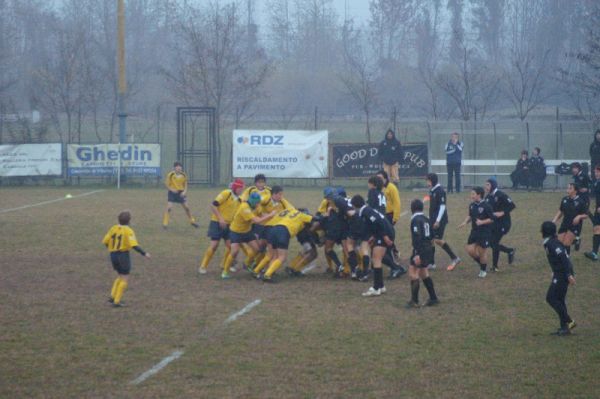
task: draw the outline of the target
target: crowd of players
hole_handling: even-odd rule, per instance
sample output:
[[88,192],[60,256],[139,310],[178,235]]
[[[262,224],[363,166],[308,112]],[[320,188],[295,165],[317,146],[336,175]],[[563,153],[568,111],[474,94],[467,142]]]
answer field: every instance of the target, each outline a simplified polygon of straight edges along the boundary
[[[408,267],[401,265],[395,242],[395,225],[401,216],[401,201],[397,186],[389,181],[387,173],[382,170],[367,180],[368,191],[365,197],[359,194],[350,197],[342,187],[325,187],[323,197],[314,215],[306,208],[297,208],[287,199],[281,186],[268,187],[266,178],[262,173],[255,176],[253,185],[246,187],[243,180],[236,179],[216,196],[210,207],[212,215],[208,230],[209,243],[197,272],[204,275],[221,241],[225,244],[221,277],[229,280],[240,266],[260,281],[273,282],[274,276],[287,261],[290,242],[295,237],[302,248],[285,269],[290,276],[303,276],[305,269],[312,268],[318,256],[318,248],[322,246],[327,267],[326,272],[337,278],[347,277],[360,282],[372,281],[371,285],[362,295],[366,297],[380,296],[386,292],[383,276],[383,265],[390,269],[390,278],[397,278],[408,272],[411,290],[408,308],[419,307],[419,289],[422,281],[429,295],[426,306],[439,304],[429,269],[436,269],[435,246],[441,247],[450,259],[447,270],[452,272],[461,261],[444,238],[448,217],[446,193],[434,172],[425,177],[430,191],[423,200],[415,199],[410,202],[411,219],[410,226],[412,249]],[[595,167],[593,184],[577,162],[571,165],[573,178],[553,220],[543,223],[541,230],[548,259],[553,271],[553,277],[546,299],[559,316],[560,326],[556,335],[568,335],[575,326],[567,311],[565,300],[568,286],[575,282],[573,268],[569,257],[571,245],[579,249],[583,221],[589,217],[593,223],[593,248],[584,255],[597,262],[600,245],[600,166]],[[509,265],[514,262],[515,248],[507,247],[500,243],[511,228],[511,214],[516,207],[509,195],[499,189],[495,179],[489,178],[483,187],[472,187],[467,217],[459,226],[472,225],[465,250],[479,266],[479,278],[486,278],[488,270],[488,248],[492,249],[492,271],[497,271],[500,253],[507,253]],[[119,308],[131,266],[128,250],[133,249],[149,257],[139,246],[129,223],[131,216],[127,211],[119,214],[119,224],[112,227],[103,240],[111,253],[111,262],[119,275],[113,284],[110,301]],[[168,203],[162,226],[167,228],[173,202],[182,204],[192,226],[198,227],[187,205],[187,179],[178,161],[167,177]],[[590,213],[590,191],[596,197],[595,213]],[[429,203],[428,216],[424,214],[425,203]],[[237,263],[241,251],[245,258]],[[562,222],[557,231],[556,224],[562,217]]]

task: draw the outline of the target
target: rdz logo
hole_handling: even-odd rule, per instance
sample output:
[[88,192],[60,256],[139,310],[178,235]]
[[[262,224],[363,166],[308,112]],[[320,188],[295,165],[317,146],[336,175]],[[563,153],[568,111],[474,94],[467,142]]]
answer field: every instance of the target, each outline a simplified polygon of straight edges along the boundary
[[238,137],[237,141],[241,144],[260,145],[284,145],[282,141],[283,141],[284,135],[253,135],[249,137]]

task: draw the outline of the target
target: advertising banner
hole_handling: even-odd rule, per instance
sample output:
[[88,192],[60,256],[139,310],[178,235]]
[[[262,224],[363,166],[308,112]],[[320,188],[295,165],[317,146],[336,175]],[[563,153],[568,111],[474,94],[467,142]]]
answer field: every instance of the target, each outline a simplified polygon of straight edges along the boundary
[[58,176],[62,175],[62,147],[60,143],[48,143],[44,144],[0,145],[0,177],[19,176]]
[[[333,178],[343,178],[366,177],[373,175],[383,167],[378,155],[378,144],[336,144],[332,146],[333,160]],[[407,144],[402,146],[403,153],[399,161],[400,171],[400,177],[424,177],[428,172],[428,157],[427,144]]]
[[68,165],[67,170],[68,176],[116,176],[118,172],[119,162],[119,154],[121,158],[121,166],[122,174],[130,176],[161,176],[160,159],[161,150],[159,144],[138,144],[129,143],[120,145],[120,155],[119,152],[119,144],[99,144],[79,145],[73,144],[68,146],[67,156],[68,160]]
[[328,176],[328,131],[273,131],[233,130],[233,177],[252,177],[261,172],[269,177],[286,178],[324,178]]

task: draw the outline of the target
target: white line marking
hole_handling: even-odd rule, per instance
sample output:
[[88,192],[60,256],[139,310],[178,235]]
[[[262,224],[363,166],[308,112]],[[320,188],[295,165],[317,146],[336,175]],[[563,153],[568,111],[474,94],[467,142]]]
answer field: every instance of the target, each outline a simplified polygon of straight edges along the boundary
[[157,364],[147,371],[143,373],[137,378],[131,381],[130,384],[137,385],[144,381],[148,378],[152,376],[157,373],[171,362],[179,358],[185,352],[177,350],[171,354],[163,359]]
[[[158,372],[165,367],[170,363],[175,360],[182,356],[185,352],[178,350],[176,350],[168,356],[163,359],[149,370],[143,373],[138,377],[129,383],[133,385],[137,385],[141,383]],[[239,311],[232,314],[224,321],[224,326],[234,321],[241,316],[249,311],[256,306],[261,303],[261,299],[257,299],[252,302],[248,304],[243,308]]]
[[238,318],[244,314],[248,312],[253,308],[261,303],[261,299],[257,299],[252,302],[248,304],[238,312],[234,313],[227,318],[224,322],[224,324],[227,324],[234,321]]
[[97,190],[81,194],[75,195],[70,198],[60,198],[56,199],[28,205],[25,205],[20,207],[4,209],[0,210],[0,214],[15,211],[26,209],[39,206],[45,205],[62,201],[69,199],[79,198],[101,192],[106,190]]

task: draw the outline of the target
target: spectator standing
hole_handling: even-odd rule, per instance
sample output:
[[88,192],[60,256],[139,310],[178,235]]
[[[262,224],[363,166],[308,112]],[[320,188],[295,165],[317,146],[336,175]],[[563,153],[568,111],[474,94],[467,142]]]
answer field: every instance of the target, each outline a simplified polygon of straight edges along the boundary
[[[450,140],[445,147],[447,165],[448,181],[447,188],[450,193],[454,192],[454,186],[457,193],[461,191],[461,173],[462,155],[464,144],[459,139],[459,134],[456,132],[452,132]],[[453,180],[454,178],[455,185],[453,185]]]
[[399,164],[402,154],[401,144],[395,136],[394,130],[388,129],[384,139],[379,146],[379,156],[384,169],[393,183],[397,183],[399,180]]
[[532,150],[532,155],[529,161],[530,185],[532,189],[542,191],[544,181],[546,177],[546,166],[539,147],[535,147],[533,151]]

